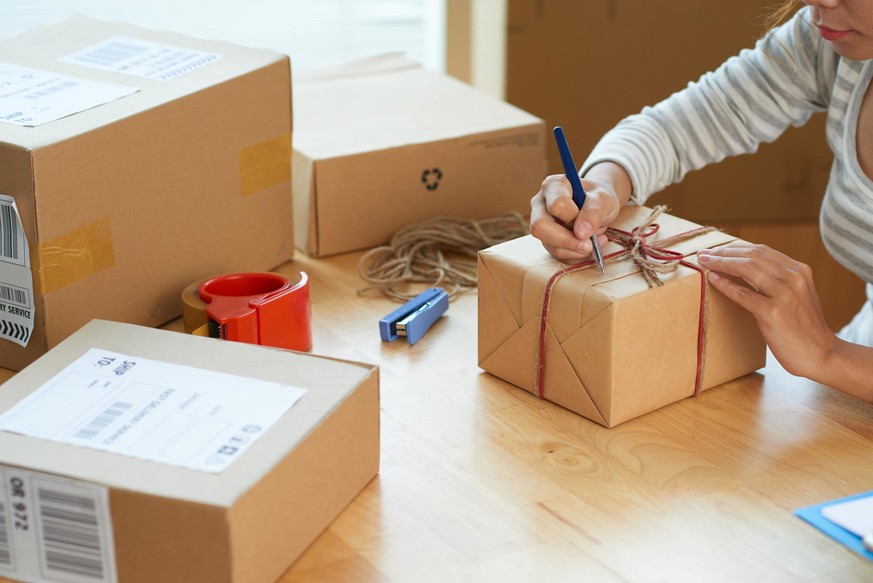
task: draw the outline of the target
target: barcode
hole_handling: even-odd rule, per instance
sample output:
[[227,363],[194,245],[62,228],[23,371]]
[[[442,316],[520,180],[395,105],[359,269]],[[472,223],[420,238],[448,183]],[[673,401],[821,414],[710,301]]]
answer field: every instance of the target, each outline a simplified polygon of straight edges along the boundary
[[96,436],[101,431],[107,427],[133,406],[132,404],[124,402],[115,402],[94,418],[84,427],[79,430],[75,435],[76,438],[89,440]]
[[24,95],[23,97],[27,99],[38,99],[64,90],[69,87],[74,87],[80,84],[76,81],[72,80],[50,85],[38,91]]
[[76,55],[75,59],[96,65],[108,67],[120,63],[141,53],[149,51],[149,46],[139,45],[117,40],[113,40],[93,50]]
[[19,258],[18,229],[18,220],[13,206],[9,204],[2,204],[0,207],[0,256],[12,259],[18,262]]
[[55,576],[72,575],[103,582],[105,570],[98,517],[95,498],[37,486],[37,501],[39,508],[42,550],[42,557],[47,574]]
[[7,527],[7,521],[5,511],[5,505],[0,501],[0,566],[12,567],[11,546],[10,547],[9,533]]
[[[182,75],[202,67],[219,58],[217,55],[210,55],[201,56],[193,62],[182,64],[181,63],[175,68],[154,77],[161,80],[168,80]],[[186,58],[190,58],[190,56],[186,56]]]
[[0,300],[20,305],[26,307],[30,307],[29,298],[28,290],[22,288],[0,283]]

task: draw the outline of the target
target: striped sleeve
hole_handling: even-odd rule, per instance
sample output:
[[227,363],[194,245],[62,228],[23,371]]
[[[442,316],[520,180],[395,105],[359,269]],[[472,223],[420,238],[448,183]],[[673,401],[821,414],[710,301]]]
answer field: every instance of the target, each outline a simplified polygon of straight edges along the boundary
[[803,8],[789,21],[762,38],[753,49],[747,49],[660,103],[624,119],[601,139],[582,166],[583,174],[595,164],[605,161],[617,162],[628,171],[633,185],[633,203],[642,204],[648,196],[683,178],[686,173],[730,156],[755,152],[761,143],[775,141],[790,125],[803,126],[813,113],[827,109],[834,67],[829,44],[822,42],[809,20],[808,8]]

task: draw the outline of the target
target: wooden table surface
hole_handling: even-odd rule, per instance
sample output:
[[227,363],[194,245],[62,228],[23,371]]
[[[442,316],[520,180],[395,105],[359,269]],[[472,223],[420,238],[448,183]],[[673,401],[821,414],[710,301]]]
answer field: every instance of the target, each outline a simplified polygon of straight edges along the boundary
[[380,341],[377,321],[397,305],[377,295],[358,296],[363,283],[355,273],[359,253],[318,260],[300,256],[281,270],[289,274],[302,270],[311,275],[314,327],[314,353],[379,364],[381,371],[381,472],[282,578],[282,582],[348,581],[439,582],[462,581],[873,581],[873,565],[791,514],[797,508],[873,489],[873,407],[811,382],[786,374],[772,358],[763,370],[608,430],[486,373],[477,367],[477,298],[475,292],[460,297],[417,345]]
[[[291,275],[303,269],[311,276],[315,354],[379,364],[381,384],[381,466],[380,473],[282,577],[281,582],[408,582],[749,581],[873,581],[873,566],[791,514],[793,509],[873,489],[873,407],[783,371],[772,359],[763,370],[608,430],[486,373],[477,367],[477,299],[475,291],[460,297],[417,345],[380,341],[377,321],[398,305],[377,295],[357,296],[363,284],[355,272],[359,253],[318,260],[300,255],[278,271]],[[182,329],[178,320],[167,328]]]

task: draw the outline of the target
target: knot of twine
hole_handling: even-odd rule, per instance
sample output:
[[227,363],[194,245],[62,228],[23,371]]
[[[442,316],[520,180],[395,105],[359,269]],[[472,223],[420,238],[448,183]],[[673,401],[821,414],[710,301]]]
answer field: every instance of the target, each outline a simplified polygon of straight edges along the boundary
[[649,288],[664,285],[661,277],[677,270],[685,257],[682,253],[667,248],[677,243],[716,230],[713,226],[703,226],[657,241],[657,246],[650,244],[647,239],[659,232],[660,226],[655,222],[661,214],[668,210],[664,204],[655,207],[645,221],[629,232],[613,228],[608,228],[606,234],[608,239],[623,246],[626,250],[608,255],[610,262],[618,261],[630,257],[639,268]]
[[439,217],[407,226],[395,233],[388,244],[371,249],[362,256],[358,263],[358,275],[371,285],[358,291],[359,295],[375,289],[397,302],[406,302],[417,294],[402,291],[411,283],[426,284],[430,287],[443,287],[451,300],[458,294],[477,285],[477,255],[479,250],[528,234],[530,226],[520,213],[513,212],[494,218],[476,220],[451,217]]
[[[629,232],[611,227],[606,230],[608,240],[621,244],[623,249],[604,256],[604,263],[611,263],[630,257],[641,270],[649,288],[665,285],[660,276],[672,273],[681,265],[688,267],[697,271],[701,279],[697,340],[697,352],[695,381],[692,395],[697,396],[701,389],[704,365],[706,334],[705,320],[706,312],[706,278],[704,270],[697,265],[685,260],[686,255],[668,248],[667,246],[716,230],[713,226],[701,226],[657,241],[657,246],[649,243],[647,239],[658,232],[660,227],[655,221],[667,208],[664,204],[655,207],[646,220]],[[553,274],[546,284],[542,307],[537,362],[536,388],[539,398],[545,398],[546,346],[548,316],[552,290],[557,280],[568,273],[592,267],[596,263],[593,259],[586,262],[563,268]]]

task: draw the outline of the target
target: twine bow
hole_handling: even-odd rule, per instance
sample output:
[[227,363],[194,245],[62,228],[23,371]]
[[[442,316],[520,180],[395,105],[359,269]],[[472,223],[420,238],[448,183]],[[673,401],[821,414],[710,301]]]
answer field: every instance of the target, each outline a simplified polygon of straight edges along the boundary
[[[629,256],[640,269],[643,276],[650,288],[664,285],[661,277],[677,270],[683,264],[699,270],[698,266],[683,261],[686,255],[668,248],[674,244],[716,230],[710,226],[702,226],[658,241],[656,246],[649,243],[648,238],[656,234],[661,227],[655,221],[668,208],[662,204],[655,207],[644,222],[629,232],[609,227],[606,234],[609,240],[624,246],[624,250],[609,255],[611,262],[623,260]],[[565,271],[575,270],[573,266]]]
[[[685,260],[686,255],[668,248],[677,243],[716,230],[710,226],[702,226],[658,241],[656,246],[647,240],[657,233],[661,227],[655,221],[668,208],[662,204],[655,207],[645,221],[630,231],[609,227],[605,233],[610,241],[620,244],[624,249],[609,254],[604,257],[604,263],[613,263],[630,257],[639,268],[649,288],[665,285],[661,277],[677,270],[681,264],[698,272],[701,278],[697,349],[697,363],[694,389],[692,395],[697,396],[700,392],[703,373],[705,338],[706,277],[703,269],[697,265]],[[551,276],[546,285],[541,316],[540,334],[537,361],[537,393],[540,398],[544,398],[545,362],[545,349],[549,309],[552,290],[557,281],[566,274],[592,267],[596,261],[591,260],[579,264],[563,268]]]

